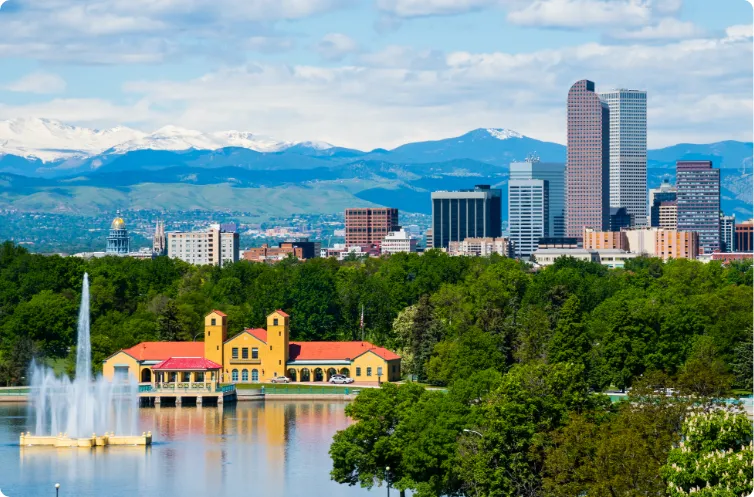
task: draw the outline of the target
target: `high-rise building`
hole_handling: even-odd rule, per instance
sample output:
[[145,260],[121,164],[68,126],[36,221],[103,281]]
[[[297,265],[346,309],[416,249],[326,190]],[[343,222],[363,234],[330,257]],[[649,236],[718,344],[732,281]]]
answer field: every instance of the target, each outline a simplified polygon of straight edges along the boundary
[[670,184],[669,180],[666,177],[660,187],[649,190],[649,209],[650,207],[649,223],[650,227],[660,227],[660,215],[659,210],[662,202],[675,202],[677,198],[677,191],[676,187]]
[[610,183],[609,172],[610,133],[609,108],[607,103],[603,102],[595,92],[594,82],[581,79],[570,88],[567,101],[567,152],[566,175],[566,237],[581,237],[584,227],[602,230],[607,230],[609,226],[609,210],[610,204],[609,187]]
[[239,258],[239,234],[235,232],[226,232],[222,230],[219,224],[212,224],[206,231],[184,232],[171,232],[167,234],[168,248],[168,257],[176,258],[192,264],[201,265],[222,265],[229,263],[237,262]]
[[628,242],[624,231],[596,231],[590,228],[585,228],[583,234],[583,249],[588,249],[602,250],[607,249],[628,250]]
[[454,191],[437,191],[431,193],[432,207],[432,248],[448,248],[450,241],[461,241],[469,237],[500,237],[502,232],[501,190],[490,188],[490,185],[476,185],[474,189]]
[[736,241],[735,243],[737,252],[754,252],[754,218],[747,221],[736,225],[735,230]]
[[610,188],[610,207],[625,207],[637,226],[646,226],[647,212],[646,200],[647,190],[647,92],[639,90],[617,89],[600,93],[600,97],[609,105],[609,138]]
[[735,225],[735,214],[729,216],[725,216],[721,213],[720,219],[722,251],[725,252],[736,252],[737,248],[736,246]]
[[510,180],[545,180],[548,184],[548,232],[546,236],[551,237],[563,237],[565,232],[565,214],[564,210],[565,192],[565,163],[544,163],[535,158],[529,158],[524,162],[514,162],[510,164]]
[[164,221],[160,221],[158,220],[156,224],[155,231],[153,239],[153,245],[152,252],[154,256],[160,256],[167,255],[167,245],[164,227]]
[[377,244],[375,245],[379,245],[388,233],[393,231],[397,231],[401,228],[398,223],[398,209],[394,208],[350,208],[345,210],[345,247]]
[[628,244],[627,249],[631,252],[661,258],[665,260],[672,258],[677,259],[681,258],[690,259],[695,259],[699,252],[699,236],[695,232],[672,230],[657,228],[636,228],[622,231]]
[[112,221],[107,239],[106,254],[127,255],[130,251],[130,240],[126,226],[124,221],[120,215],[120,211],[118,211],[114,220]]
[[633,217],[628,211],[626,207],[610,207],[610,214],[608,231],[619,231],[624,228],[631,227],[633,224]]
[[659,214],[659,222],[658,226],[661,228],[675,230],[677,229],[678,214],[677,201],[661,201],[657,207]]
[[410,235],[406,230],[400,228],[400,230],[388,233],[382,242],[381,247],[381,254],[407,253],[417,252],[417,240]]
[[677,161],[676,168],[677,201],[678,207],[678,230],[697,232],[699,236],[699,247],[706,253],[711,253],[720,249],[720,169],[713,169],[711,161]]
[[508,204],[509,222],[508,227],[510,238],[514,244],[515,257],[527,258],[537,250],[540,239],[548,236],[549,230],[548,193],[548,181],[540,179],[510,179],[508,186]]

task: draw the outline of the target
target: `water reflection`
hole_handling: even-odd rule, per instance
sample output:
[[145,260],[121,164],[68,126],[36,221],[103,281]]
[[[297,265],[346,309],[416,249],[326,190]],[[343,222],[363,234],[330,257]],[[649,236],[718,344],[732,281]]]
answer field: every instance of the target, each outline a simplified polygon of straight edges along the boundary
[[9,471],[0,477],[0,489],[10,497],[47,493],[58,480],[61,484],[61,495],[93,496],[98,495],[118,496],[221,495],[258,494],[268,496],[347,496],[364,494],[364,490],[339,485],[329,480],[330,463],[328,449],[333,434],[348,425],[343,402],[319,401],[269,401],[265,403],[240,403],[235,406],[143,409],[139,411],[139,431],[152,431],[156,443],[149,449],[135,447],[86,449],[58,449],[14,446],[26,424],[23,406],[0,405],[0,466]]

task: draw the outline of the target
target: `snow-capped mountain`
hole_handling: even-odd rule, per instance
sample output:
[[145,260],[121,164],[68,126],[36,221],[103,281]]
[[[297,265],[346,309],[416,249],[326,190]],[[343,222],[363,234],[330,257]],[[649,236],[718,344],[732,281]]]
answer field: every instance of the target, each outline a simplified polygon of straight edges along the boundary
[[170,125],[148,133],[121,126],[103,130],[67,125],[53,120],[34,118],[0,121],[0,155],[9,154],[30,158],[37,158],[46,162],[72,158],[84,158],[102,154],[120,154],[137,150],[151,150],[178,151],[194,149],[199,150],[214,150],[226,147],[237,147],[249,149],[259,152],[278,152],[295,146],[309,148],[316,150],[324,150],[334,147],[326,142],[291,142],[279,141],[266,136],[236,130],[206,133]]

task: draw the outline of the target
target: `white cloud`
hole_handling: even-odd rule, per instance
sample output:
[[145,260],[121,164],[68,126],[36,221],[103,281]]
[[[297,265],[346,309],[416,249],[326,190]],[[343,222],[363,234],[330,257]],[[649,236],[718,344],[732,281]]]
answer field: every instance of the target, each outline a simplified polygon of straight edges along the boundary
[[296,43],[291,38],[279,36],[253,36],[246,40],[244,46],[251,50],[267,53],[275,53],[284,52],[293,49]]
[[507,17],[509,22],[520,25],[531,26],[570,28],[603,27],[612,25],[633,26],[643,25],[650,21],[652,15],[650,3],[646,0],[535,0],[523,9],[510,11]]
[[704,31],[691,22],[683,21],[673,18],[663,18],[659,23],[636,30],[631,30],[619,29],[609,32],[610,37],[618,39],[633,40],[661,40],[684,39],[698,37],[704,35]]
[[728,27],[726,30],[727,39],[733,41],[738,41],[747,39],[752,38],[754,29],[750,23],[745,25],[736,25]]
[[17,80],[2,86],[0,88],[8,91],[28,93],[47,94],[62,93],[66,87],[66,83],[64,79],[57,74],[42,72],[34,72],[24,76]]
[[500,0],[377,0],[376,4],[379,10],[392,16],[404,18],[439,15],[449,15],[458,14],[490,7],[500,3]]
[[328,33],[316,44],[316,49],[322,58],[332,61],[337,61],[342,60],[345,56],[360,50],[357,42],[345,34],[339,33]]

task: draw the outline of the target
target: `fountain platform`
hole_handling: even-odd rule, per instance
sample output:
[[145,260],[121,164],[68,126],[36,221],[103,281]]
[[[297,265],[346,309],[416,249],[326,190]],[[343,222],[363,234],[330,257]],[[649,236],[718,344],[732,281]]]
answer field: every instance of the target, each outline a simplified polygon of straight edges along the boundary
[[106,433],[100,437],[94,434],[90,437],[80,438],[71,438],[66,434],[61,433],[56,436],[42,436],[32,435],[29,432],[20,434],[20,446],[45,446],[59,448],[75,447],[90,448],[108,446],[149,446],[152,442],[152,436],[151,432],[142,433],[142,435],[116,435],[113,433]]

